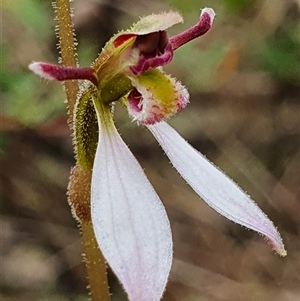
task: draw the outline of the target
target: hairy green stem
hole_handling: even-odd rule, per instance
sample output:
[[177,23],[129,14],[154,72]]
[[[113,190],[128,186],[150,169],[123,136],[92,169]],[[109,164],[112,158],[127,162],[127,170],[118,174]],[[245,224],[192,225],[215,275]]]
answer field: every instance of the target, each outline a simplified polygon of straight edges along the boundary
[[100,271],[106,271],[106,266],[105,261],[95,239],[93,227],[91,221],[82,221],[81,224],[82,237],[82,241],[84,246],[84,258],[87,269],[90,291],[90,296],[93,301],[110,301],[108,282],[106,273]]
[[[81,229],[82,241],[84,249],[84,259],[86,266],[88,277],[90,294],[92,301],[111,301],[110,297],[107,277],[105,260],[97,244],[89,214],[85,214],[90,218],[86,219],[79,219],[79,224]],[[77,65],[75,48],[75,40],[71,9],[70,4],[70,0],[57,0],[54,4],[58,26],[58,33],[59,45],[61,53],[61,61],[62,65],[75,67]],[[87,183],[88,189],[83,191],[81,186],[69,184],[69,200],[72,205],[72,210],[79,211],[82,207],[84,200],[87,199],[90,203],[90,185],[91,179],[89,178]],[[65,81],[64,83],[67,99],[71,130],[73,130],[73,121],[74,109],[78,92],[78,81]],[[79,182],[74,179],[74,183]],[[89,204],[84,205],[89,208]],[[78,218],[81,215],[77,214]]]
[[[75,48],[75,40],[74,29],[72,19],[72,14],[69,0],[56,0],[54,6],[56,14],[58,33],[59,44],[61,57],[61,61],[62,65],[75,67],[77,64]],[[70,120],[73,116],[74,106],[76,101],[78,89],[78,84],[76,80],[72,81],[65,81],[64,84],[67,97]],[[72,124],[72,119],[70,124]]]

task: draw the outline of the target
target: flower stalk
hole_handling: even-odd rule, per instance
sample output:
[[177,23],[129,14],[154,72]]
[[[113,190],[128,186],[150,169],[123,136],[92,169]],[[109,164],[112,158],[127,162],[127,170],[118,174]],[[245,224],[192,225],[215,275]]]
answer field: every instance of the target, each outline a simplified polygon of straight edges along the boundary
[[[59,42],[59,46],[61,58],[61,64],[65,66],[69,66],[76,67],[77,65],[75,46],[75,39],[74,28],[72,18],[72,13],[69,0],[56,0],[53,4],[54,9],[56,14],[57,26],[57,34]],[[78,89],[78,85],[77,81],[69,81],[64,83],[65,91],[66,91],[69,114],[71,119],[73,115],[74,106],[77,98]]]
[[[68,190],[69,202],[75,217],[79,221],[78,226],[81,232],[82,242],[84,250],[83,256],[87,271],[89,286],[91,301],[111,301],[110,297],[107,276],[105,260],[100,250],[96,241],[90,215],[90,196],[91,176],[90,169],[86,166],[81,166],[77,157],[77,166],[72,170]],[[64,86],[67,98],[67,102],[69,118],[69,124],[72,131],[74,131],[74,123],[73,118],[78,92],[78,79],[87,79],[97,85],[97,78],[91,68],[83,68],[78,73],[76,68],[77,64],[75,48],[75,37],[72,19],[72,13],[69,0],[57,0],[53,4],[55,10],[58,30],[57,32],[61,57],[61,65],[42,65],[33,64],[30,68],[43,73],[49,73],[49,79],[57,79],[62,81],[68,79],[75,79],[64,81]],[[70,74],[75,74],[73,78],[70,78]],[[84,180],[84,186],[80,180]],[[76,143],[74,150],[76,154]]]
[[84,248],[84,254],[83,254],[88,276],[90,295],[92,301],[109,301],[110,299],[108,281],[106,273],[106,265],[105,261],[96,241],[92,223],[91,221],[82,221],[81,224],[81,229],[82,241]]

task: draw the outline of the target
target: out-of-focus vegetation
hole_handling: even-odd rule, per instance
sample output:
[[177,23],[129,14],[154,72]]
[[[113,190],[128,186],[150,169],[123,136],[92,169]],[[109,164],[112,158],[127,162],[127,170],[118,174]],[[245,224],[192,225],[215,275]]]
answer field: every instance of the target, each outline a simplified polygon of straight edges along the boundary
[[[276,224],[283,237],[288,253],[286,258],[279,258],[258,235],[231,223],[206,206],[178,176],[146,129],[132,124],[123,108],[116,107],[116,121],[124,139],[138,158],[165,205],[171,221],[174,240],[174,262],[164,301],[199,301],[299,301],[299,78],[299,2],[291,0],[281,1],[234,0],[214,1],[195,0],[143,1],[122,1],[76,0],[74,13],[78,42],[79,64],[89,65],[112,34],[129,26],[142,15],[173,9],[181,12],[186,22],[170,29],[171,35],[193,24],[197,20],[200,7],[211,6],[218,13],[213,27],[207,35],[177,50],[173,62],[165,69],[186,84],[191,94],[191,104],[169,122],[192,144],[242,186]],[[80,238],[66,198],[66,190],[70,169],[74,163],[62,88],[60,84],[42,81],[28,71],[27,65],[33,61],[57,62],[58,54],[56,46],[54,14],[49,0],[8,0],[3,2],[2,12],[1,63],[1,260],[1,300],[13,301],[40,300],[62,301],[67,300],[87,300],[85,268],[82,264]],[[113,275],[109,272],[112,289],[118,297],[119,288]]]

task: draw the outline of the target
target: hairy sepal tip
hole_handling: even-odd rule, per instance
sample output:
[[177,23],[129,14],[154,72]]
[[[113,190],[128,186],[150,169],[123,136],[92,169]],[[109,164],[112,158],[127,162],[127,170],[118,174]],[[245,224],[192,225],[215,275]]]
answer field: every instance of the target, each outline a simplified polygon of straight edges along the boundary
[[210,25],[212,25],[215,17],[216,15],[215,11],[211,8],[205,8],[201,10],[200,19],[206,14],[209,16],[210,20]]
[[29,69],[37,75],[45,79],[49,80],[53,80],[56,78],[52,76],[49,73],[45,72],[44,67],[45,63],[39,62],[32,62],[28,67]]
[[276,227],[276,229],[278,233],[278,237],[275,237],[274,240],[272,240],[268,237],[266,237],[267,242],[271,245],[272,248],[279,256],[284,257],[287,255],[287,252],[281,238],[279,233],[277,229]]
[[284,248],[284,247],[280,250],[279,249],[279,253],[277,250],[277,252],[281,257],[283,257],[287,256],[287,252]]

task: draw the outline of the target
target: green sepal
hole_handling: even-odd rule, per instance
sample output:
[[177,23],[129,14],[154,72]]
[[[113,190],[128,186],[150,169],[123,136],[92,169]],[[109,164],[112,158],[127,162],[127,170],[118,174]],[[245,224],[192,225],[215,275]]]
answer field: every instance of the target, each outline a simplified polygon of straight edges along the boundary
[[77,164],[88,169],[92,169],[93,164],[97,146],[98,138],[98,126],[97,117],[93,102],[93,98],[97,96],[97,91],[92,88],[94,87],[89,86],[84,93],[79,96],[76,103],[74,117],[74,123],[75,127],[74,136],[74,141]]
[[131,82],[129,78],[122,74],[118,74],[109,80],[101,90],[100,94],[101,98],[104,103],[108,103],[119,100],[122,97],[128,93],[133,88]]

